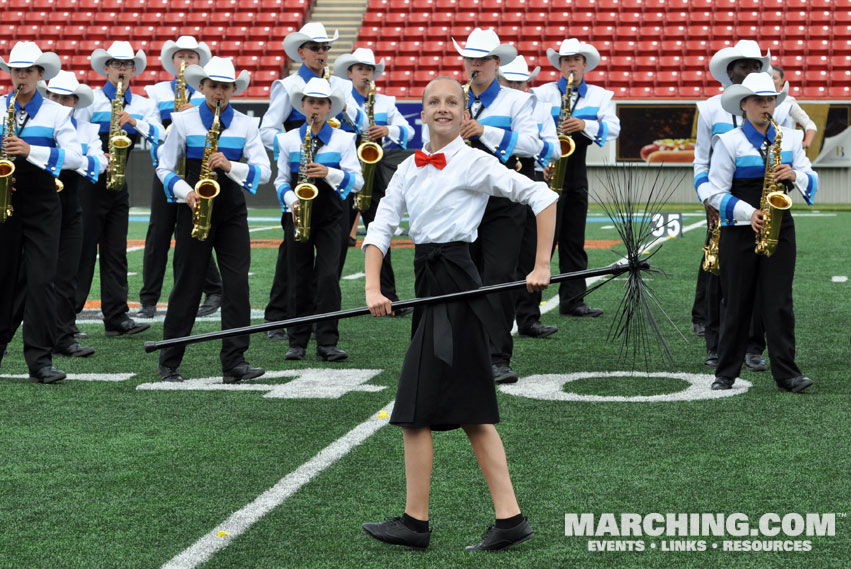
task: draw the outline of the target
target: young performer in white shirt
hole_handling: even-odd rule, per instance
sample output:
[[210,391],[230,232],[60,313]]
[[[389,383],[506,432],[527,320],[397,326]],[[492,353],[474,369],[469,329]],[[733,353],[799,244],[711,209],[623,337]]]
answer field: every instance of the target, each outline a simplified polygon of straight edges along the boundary
[[[415,289],[418,297],[478,288],[483,284],[470,255],[469,244],[474,241],[490,196],[502,196],[530,206],[536,214],[539,236],[534,270],[527,276],[528,291],[547,288],[557,197],[544,184],[502,167],[494,155],[466,146],[460,135],[466,117],[463,90],[455,79],[437,78],[428,84],[423,95],[422,120],[430,132],[430,143],[399,165],[364,241],[367,304],[375,317],[391,313],[391,301],[381,294],[379,277],[382,259],[405,210],[411,219],[410,236],[415,244]],[[494,424],[499,421],[485,322],[488,318],[489,303],[481,299],[415,308],[412,326],[412,342],[403,364],[391,424],[403,427],[407,489],[404,515],[379,523],[363,524],[366,533],[386,543],[422,548],[428,547],[431,533],[428,526],[429,496],[433,457],[432,431],[462,428],[470,440],[493,499],[496,520],[479,543],[467,549],[500,549],[530,539],[534,533],[519,507],[512,487],[504,447]]]
[[[212,250],[215,249],[223,280],[222,329],[248,326],[250,322],[249,274],[251,255],[244,191],[254,194],[259,186],[271,177],[270,164],[255,121],[229,105],[231,98],[243,92],[249,84],[249,74],[245,70],[237,77],[231,60],[213,57],[204,68],[194,65],[187,67],[186,78],[190,85],[204,94],[205,102],[198,107],[172,115],[172,127],[159,153],[157,173],[167,193],[181,203],[175,232],[174,283],[163,328],[164,339],[186,336],[191,332]],[[220,188],[219,194],[211,200],[212,213],[209,217],[210,225],[206,239],[193,238],[194,210],[199,198],[194,188],[200,178],[204,156],[213,150],[209,132],[214,124],[217,105],[219,109],[219,134],[216,149],[208,158],[210,174],[215,174]],[[264,373],[264,369],[251,367],[243,357],[249,346],[249,335],[223,339],[220,355],[224,383],[232,383],[258,377]],[[180,346],[161,350],[158,369],[163,381],[183,381],[179,368],[186,347]],[[178,162],[186,157],[186,180],[177,175]]]

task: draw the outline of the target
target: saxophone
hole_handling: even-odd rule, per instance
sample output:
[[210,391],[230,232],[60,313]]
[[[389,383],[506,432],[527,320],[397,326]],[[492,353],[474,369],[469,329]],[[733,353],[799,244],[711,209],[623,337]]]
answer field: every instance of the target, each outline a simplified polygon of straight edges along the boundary
[[[360,161],[364,183],[362,189],[357,195],[356,204],[356,208],[363,212],[369,209],[371,203],[372,193],[372,188],[376,164],[382,160],[384,152],[382,145],[367,139],[358,146],[357,151],[357,155]],[[367,80],[369,84],[369,89],[365,105],[365,109],[369,122],[369,128],[375,126],[374,115],[375,93],[375,82],[371,80]]]
[[719,247],[720,237],[720,232],[721,224],[719,218],[715,223],[708,226],[705,244],[703,248],[704,254],[704,259],[702,264],[702,268],[705,272],[709,272],[715,275],[720,275],[720,269]]
[[2,136],[0,140],[0,223],[4,222],[13,214],[13,207],[11,204],[12,190],[15,183],[15,179],[13,175],[15,171],[14,156],[8,156],[6,149],[6,142],[9,136],[15,136],[16,130],[15,107],[15,101],[23,86],[19,85],[11,95]]
[[107,190],[121,190],[125,181],[125,170],[128,151],[132,143],[130,139],[121,129],[118,125],[118,118],[123,112],[124,85],[123,87],[124,76],[120,74],[116,89],[115,97],[112,102],[108,148],[109,156],[106,186]]
[[[472,83],[477,76],[479,71],[473,71],[470,76],[467,83],[462,87],[465,97],[465,105],[464,109],[467,110],[469,107],[469,93]],[[469,146],[473,143],[468,139],[465,139],[465,143]]]
[[[328,83],[330,87],[331,84],[331,74],[329,65],[325,64],[323,68],[323,77]],[[326,122],[333,128],[341,128],[341,121],[334,117],[329,117]]]
[[213,200],[220,192],[220,186],[216,179],[216,173],[211,171],[209,164],[210,157],[217,152],[218,139],[220,132],[220,121],[221,101],[217,101],[213,122],[206,136],[204,153],[202,159],[201,169],[198,182],[194,185],[194,190],[198,197],[193,212],[193,228],[190,236],[202,242],[207,239],[211,225],[211,219],[213,207]]
[[[177,78],[176,85],[174,105],[174,112],[178,112],[182,106],[186,104],[188,101],[185,77],[186,60],[180,62],[181,63]],[[178,176],[185,179],[186,169],[186,159],[184,155],[183,157],[179,159],[176,172]],[[165,134],[167,134],[171,127],[170,124]]]
[[293,205],[293,214],[296,240],[303,243],[308,241],[310,237],[312,202],[318,194],[318,187],[311,182],[306,173],[307,166],[313,161],[312,142],[312,126],[316,118],[315,114],[310,116],[307,124],[305,136],[303,143],[298,174],[298,182],[294,190],[298,202]]
[[558,161],[556,161],[550,174],[549,187],[557,193],[561,194],[563,188],[567,167],[568,160],[575,150],[575,142],[569,134],[565,133],[562,127],[563,122],[571,117],[570,100],[572,94],[574,77],[574,73],[572,71],[568,76],[565,92],[562,97],[560,113],[558,118],[557,127],[557,132],[561,155]]
[[774,180],[774,167],[781,163],[781,147],[782,137],[781,128],[767,112],[765,117],[774,128],[776,133],[775,140],[766,158],[766,167],[762,195],[760,203],[760,209],[763,213],[763,225],[756,237],[755,253],[769,257],[774,253],[777,247],[779,234],[784,211],[788,210],[791,206],[792,200],[784,191],[780,189],[781,185]]

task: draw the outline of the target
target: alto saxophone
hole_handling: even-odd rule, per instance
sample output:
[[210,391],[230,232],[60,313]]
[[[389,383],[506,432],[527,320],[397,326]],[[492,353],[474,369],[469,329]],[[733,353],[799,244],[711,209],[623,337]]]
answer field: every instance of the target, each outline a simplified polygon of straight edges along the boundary
[[[464,110],[466,111],[469,107],[469,93],[472,83],[477,76],[479,71],[473,71],[470,76],[467,83],[463,87],[464,94],[465,98],[465,105]],[[468,139],[465,139],[465,143],[469,146],[473,143]]]
[[549,182],[550,189],[561,195],[567,168],[568,160],[575,150],[575,142],[569,134],[565,133],[562,127],[562,123],[571,117],[570,101],[573,88],[574,74],[572,71],[568,76],[565,92],[562,97],[561,106],[557,124],[557,132],[561,155],[558,161],[554,163]]
[[10,97],[10,103],[8,107],[2,137],[0,140],[0,223],[5,222],[12,214],[14,209],[11,203],[12,191],[15,183],[15,179],[13,175],[16,169],[14,164],[15,156],[8,156],[6,148],[6,143],[9,137],[16,135],[15,102],[18,95],[21,91],[24,85],[18,85]]
[[[325,64],[323,68],[323,77],[328,83],[330,88],[331,80],[331,73],[329,65]],[[342,126],[340,120],[334,117],[330,117],[325,121],[333,128],[339,128]]]
[[[185,77],[186,60],[181,61],[176,83],[174,106],[174,112],[178,112],[188,101]],[[185,156],[179,159],[177,166],[176,174],[180,177],[185,179],[186,169],[186,159]],[[168,126],[167,133],[171,126],[171,125]]]
[[209,164],[210,157],[217,152],[217,147],[220,130],[220,121],[221,101],[217,101],[213,122],[206,136],[205,143],[205,148],[202,159],[201,169],[198,182],[194,185],[194,190],[198,197],[193,212],[193,228],[190,236],[202,242],[207,239],[211,226],[211,219],[213,207],[213,200],[220,192],[220,186],[216,178],[216,173],[211,170]]
[[702,265],[702,269],[706,272],[716,275],[720,275],[720,259],[719,254],[720,232],[721,224],[719,219],[714,223],[710,224],[707,229],[705,244],[703,248],[704,254],[704,259]]
[[293,206],[294,227],[296,240],[303,243],[308,241],[310,237],[312,202],[318,195],[318,189],[316,185],[310,182],[306,172],[308,165],[313,162],[312,141],[312,126],[316,118],[315,114],[309,117],[306,128],[305,137],[303,143],[298,174],[298,183],[293,190],[298,200]]
[[781,163],[781,147],[782,137],[781,128],[767,112],[765,117],[774,128],[776,133],[775,140],[766,157],[766,168],[764,178],[763,190],[760,203],[760,209],[763,213],[763,225],[756,237],[755,253],[769,257],[776,251],[784,211],[788,210],[791,206],[792,200],[784,191],[779,189],[781,185],[774,180],[774,168]]
[[[382,160],[384,153],[381,145],[373,141],[369,140],[367,135],[367,139],[358,146],[357,151],[357,155],[360,161],[364,183],[360,192],[358,192],[356,202],[356,208],[363,212],[367,211],[370,207],[372,194],[372,188],[376,164]],[[374,127],[375,82],[371,80],[367,80],[369,83],[369,89],[365,104],[365,109],[369,124],[368,128]]]
[[117,83],[115,96],[112,102],[110,124],[108,148],[109,156],[106,186],[107,190],[121,190],[124,184],[127,155],[132,143],[130,139],[121,129],[118,124],[118,117],[123,113],[124,76],[120,75]]

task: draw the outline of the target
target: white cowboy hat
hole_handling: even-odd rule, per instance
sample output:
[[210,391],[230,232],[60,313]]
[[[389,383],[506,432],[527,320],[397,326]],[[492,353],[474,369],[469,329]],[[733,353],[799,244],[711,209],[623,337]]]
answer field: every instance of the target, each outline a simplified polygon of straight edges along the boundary
[[325,79],[314,77],[307,82],[302,89],[294,91],[291,96],[291,103],[293,108],[301,112],[303,97],[308,96],[316,98],[329,98],[331,101],[331,110],[327,117],[334,117],[342,111],[345,105],[345,97],[341,91],[337,88],[332,91],[329,83]]
[[125,41],[115,41],[107,50],[101,49],[95,49],[91,55],[91,64],[93,69],[101,75],[107,76],[104,70],[105,63],[112,59],[123,61],[133,60],[135,66],[135,70],[131,77],[141,74],[146,69],[146,56],[143,50],[138,50],[134,55],[132,47],[130,43]]
[[772,77],[768,73],[762,72],[749,74],[740,85],[730,85],[723,91],[721,103],[723,108],[728,112],[741,117],[743,114],[740,104],[743,99],[749,96],[776,96],[776,105],[780,105],[785,99],[788,94],[789,84],[786,83],[782,91],[777,92]]
[[744,59],[754,59],[762,62],[761,72],[769,71],[770,61],[770,49],[763,56],[757,42],[752,40],[741,40],[733,47],[729,47],[723,48],[714,54],[710,61],[709,67],[711,75],[726,88],[733,84],[727,72],[728,65],[735,60]]
[[38,81],[37,88],[44,97],[48,91],[60,95],[76,95],[78,100],[74,108],[79,109],[87,107],[92,104],[94,96],[92,89],[88,86],[79,82],[76,76],[73,72],[65,71],[59,71],[56,76],[47,83],[43,81]]
[[178,73],[173,62],[173,55],[181,50],[190,50],[196,52],[200,59],[200,65],[203,66],[209,62],[212,56],[210,48],[203,42],[199,42],[192,36],[180,36],[176,41],[168,40],[163,45],[160,58],[164,69],[175,77]]
[[500,60],[500,65],[505,65],[513,61],[517,54],[517,50],[512,45],[506,44],[500,44],[500,40],[495,31],[491,30],[483,30],[479,28],[475,28],[469,35],[465,43],[465,47],[462,49],[453,37],[452,40],[456,50],[461,56],[471,58],[483,58],[489,56],[497,56]]
[[298,49],[306,42],[311,42],[331,43],[338,39],[339,34],[336,29],[333,37],[329,37],[323,24],[318,22],[308,22],[297,32],[292,32],[285,37],[283,44],[286,55],[292,60],[298,62],[303,62],[302,58],[298,55]]
[[334,63],[334,75],[343,78],[348,79],[348,71],[351,66],[357,63],[374,66],[374,71],[373,80],[377,80],[383,73],[385,68],[385,62],[383,59],[376,65],[374,53],[370,48],[358,48],[351,54],[344,54],[339,56]]
[[525,57],[519,54],[511,63],[499,66],[499,74],[509,81],[515,81],[530,82],[537,76],[541,69],[539,65],[530,73]]
[[61,65],[59,57],[54,52],[42,52],[40,48],[33,42],[17,42],[11,50],[8,63],[0,57],[0,68],[7,72],[11,73],[10,68],[25,68],[33,66],[38,66],[44,69],[43,79],[48,80],[52,78],[59,72]]
[[250,79],[250,73],[245,70],[241,71],[238,77],[236,75],[232,60],[214,56],[210,60],[205,66],[195,65],[190,65],[185,68],[184,77],[187,84],[195,90],[199,90],[201,83],[204,79],[210,79],[217,82],[228,83],[235,83],[235,90],[233,94],[235,96],[241,93],[248,87]]
[[576,37],[563,40],[558,51],[551,48],[547,49],[547,56],[550,62],[556,69],[560,69],[560,58],[564,56],[575,55],[583,55],[586,61],[586,67],[585,72],[589,72],[595,68],[600,62],[600,53],[590,44],[580,42]]

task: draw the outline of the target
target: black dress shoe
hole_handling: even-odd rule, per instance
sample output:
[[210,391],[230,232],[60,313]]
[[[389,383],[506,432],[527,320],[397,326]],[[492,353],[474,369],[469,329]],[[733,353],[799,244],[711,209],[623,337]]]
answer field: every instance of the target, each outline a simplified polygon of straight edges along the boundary
[[138,318],[153,319],[156,313],[156,305],[142,304],[135,316]]
[[328,361],[333,362],[346,360],[349,354],[335,345],[331,345],[329,346],[317,346],[316,355],[316,359],[319,361]]
[[74,338],[79,339],[88,339],[89,337],[87,333],[80,331],[80,329],[75,324],[72,329]]
[[276,341],[286,340],[288,336],[286,332],[283,328],[276,329],[270,330],[266,332],[267,339],[271,340]]
[[177,367],[173,368],[160,365],[159,364],[157,369],[162,381],[165,382],[183,382],[184,380]]
[[392,316],[395,317],[402,317],[406,316],[410,314],[414,311],[414,307],[404,307],[397,309],[393,312]]
[[797,377],[777,382],[777,387],[780,392],[785,392],[798,393],[811,386],[814,382],[810,378],[803,376],[797,376]]
[[535,321],[527,328],[518,331],[519,337],[540,338],[545,338],[553,334],[559,330],[556,326],[544,325],[539,321]]
[[713,390],[727,390],[732,389],[735,380],[733,379],[721,377],[716,377],[714,382],[712,383],[711,388]]
[[407,527],[400,516],[395,518],[389,518],[383,522],[379,523],[366,523],[362,524],[364,531],[369,535],[377,540],[390,544],[397,545],[401,545],[417,549],[424,549],[429,546],[431,531],[423,532],[417,532]]
[[719,357],[718,353],[714,352],[708,351],[706,356],[705,363],[706,367],[717,368],[719,361]]
[[150,327],[150,323],[137,323],[129,318],[121,322],[118,329],[106,329],[105,335],[108,337],[115,337],[123,335],[132,335],[146,330]]
[[229,384],[236,383],[243,380],[253,379],[261,376],[265,373],[265,369],[252,367],[249,363],[244,362],[231,369],[223,372],[223,382]]
[[75,342],[63,348],[56,348],[53,350],[53,354],[66,357],[88,357],[95,354],[95,348],[88,346],[83,346],[76,342]]
[[753,372],[759,372],[767,370],[767,365],[765,360],[761,354],[746,354],[744,364],[747,369]]
[[500,550],[527,541],[533,537],[534,533],[527,519],[524,517],[523,521],[519,524],[511,528],[505,529],[500,529],[493,525],[489,526],[483,536],[482,540],[479,544],[465,547],[465,549],[470,551],[477,550]]
[[66,378],[65,372],[50,365],[51,366],[45,366],[41,368],[36,372],[30,372],[29,382],[34,383],[53,384]]
[[696,336],[699,337],[704,337],[705,335],[705,324],[701,322],[693,322],[693,330]]
[[285,358],[287,360],[303,360],[306,354],[305,348],[295,346],[291,346],[286,353]]
[[581,317],[596,317],[600,316],[605,312],[601,309],[597,308],[593,308],[584,303],[560,313],[562,316]]
[[221,294],[208,294],[203,302],[199,307],[197,314],[198,317],[208,316],[216,312],[222,304],[222,298]]
[[509,364],[502,363],[500,364],[492,364],[492,371],[494,382],[498,384],[509,383],[516,383],[520,377],[510,368]]

